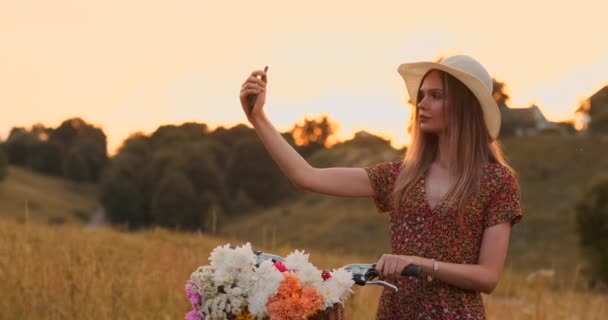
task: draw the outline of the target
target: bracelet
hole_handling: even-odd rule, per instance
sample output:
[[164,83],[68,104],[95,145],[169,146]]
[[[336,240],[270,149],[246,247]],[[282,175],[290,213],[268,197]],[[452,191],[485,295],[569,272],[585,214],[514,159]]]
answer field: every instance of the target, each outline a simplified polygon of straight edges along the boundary
[[[432,261],[432,265],[433,275],[434,275],[438,272],[439,268],[439,263],[435,259],[431,259]],[[429,274],[427,274],[427,279],[429,282],[433,281],[433,276],[432,276]]]

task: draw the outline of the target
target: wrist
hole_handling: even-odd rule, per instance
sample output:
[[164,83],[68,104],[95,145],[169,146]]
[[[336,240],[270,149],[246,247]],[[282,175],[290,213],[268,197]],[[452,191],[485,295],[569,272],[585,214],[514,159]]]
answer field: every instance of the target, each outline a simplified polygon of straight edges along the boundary
[[431,259],[419,257],[415,264],[419,265],[422,268],[423,272],[427,274],[431,274],[433,270],[433,259]]
[[439,261],[438,261],[434,259],[420,258],[419,261],[419,266],[421,266],[423,272],[426,276],[429,281],[433,281],[432,280],[437,274],[439,270]]
[[266,118],[264,113],[262,112],[257,112],[253,114],[252,114],[247,117],[248,121],[255,127],[258,124],[262,122]]

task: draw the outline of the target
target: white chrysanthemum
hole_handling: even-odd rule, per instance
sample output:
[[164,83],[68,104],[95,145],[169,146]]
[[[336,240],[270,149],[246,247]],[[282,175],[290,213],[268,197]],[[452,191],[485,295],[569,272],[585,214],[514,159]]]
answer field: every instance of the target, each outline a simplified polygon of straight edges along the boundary
[[252,277],[253,284],[247,299],[248,307],[249,312],[258,318],[263,318],[266,314],[266,304],[269,297],[277,293],[279,284],[283,279],[282,273],[278,271],[271,261],[267,260],[261,263],[260,265],[255,271]]
[[226,319],[227,315],[224,309],[226,305],[227,299],[227,295],[221,294],[204,302],[204,306],[201,308],[206,315],[210,315],[208,319]]
[[230,303],[226,310],[227,313],[232,313],[233,315],[237,315],[242,312],[243,309],[246,305],[246,301],[244,297],[242,295],[242,291],[240,288],[236,287],[232,288],[230,293],[228,294]]
[[304,251],[295,250],[294,252],[289,255],[285,258],[284,264],[288,269],[292,271],[296,271],[301,269],[305,267],[309,264],[309,254],[305,254]]
[[209,258],[210,262],[210,265],[214,271],[213,274],[213,281],[218,285],[227,285],[231,284],[233,280],[232,277],[234,270],[227,268],[226,263],[233,250],[230,247],[230,243],[225,245],[216,247],[212,252]]
[[252,291],[252,287],[255,281],[255,275],[254,271],[255,267],[253,265],[250,269],[242,270],[238,273],[235,280],[236,280],[235,285],[241,289],[242,291],[241,295],[247,295]]
[[228,314],[237,315],[243,311],[246,306],[246,301],[240,288],[234,287],[235,288],[222,289],[223,293],[218,291],[214,294],[203,297],[203,303],[201,310],[208,320],[216,319],[227,319]]
[[203,298],[206,299],[212,298],[218,295],[219,291],[217,287],[212,285],[207,285],[203,287],[201,292],[200,292]]
[[210,255],[211,265],[214,270],[213,277],[214,282],[218,285],[230,286],[238,279],[243,280],[243,275],[239,276],[242,272],[249,273],[253,268],[256,261],[250,242],[240,247],[231,249],[229,244],[222,246],[217,246]]
[[204,302],[201,311],[208,316],[208,319],[226,319],[229,314],[236,315],[242,312],[247,305],[246,300],[246,292],[251,286],[251,279],[255,265],[255,257],[250,242],[242,246],[232,249],[229,244],[216,247],[210,255],[210,265],[199,268],[191,277],[196,284],[200,284],[199,289],[201,295]]
[[319,285],[314,288],[322,295],[324,303],[325,308],[333,306],[336,303],[340,302],[339,296],[338,289],[335,282],[331,281],[331,278]]
[[353,274],[349,271],[343,268],[339,268],[341,269],[333,270],[331,273],[331,279],[335,279],[341,286],[347,289],[350,289],[354,284],[353,278]]
[[240,288],[238,287],[234,287],[226,290],[228,295],[232,297],[238,297],[242,296],[243,292],[244,291]]
[[215,296],[217,293],[217,288],[213,282],[213,272],[211,266],[201,266],[196,271],[191,274],[191,279],[194,283],[197,291],[204,299]]
[[331,278],[325,281],[319,286],[314,286],[324,298],[324,307],[330,307],[336,303],[343,303],[352,292],[352,287],[355,283],[352,279],[352,273],[342,268],[331,272]]
[[313,266],[313,265],[309,263],[306,265],[301,267],[295,272],[301,284],[315,287],[319,285],[323,282],[322,271]]
[[208,284],[211,282],[213,273],[211,266],[200,266],[196,271],[191,274],[191,280],[194,281],[197,286],[201,287],[206,284]]
[[227,244],[223,246],[219,246],[213,249],[212,253],[210,255],[209,259],[211,267],[216,268],[217,264],[224,260],[225,258],[232,250],[230,247],[230,244]]
[[240,247],[235,247],[234,252],[237,256],[241,257],[242,261],[239,263],[243,265],[248,264],[253,260],[254,265],[256,260],[255,255],[252,248],[251,243],[247,242],[247,243]]

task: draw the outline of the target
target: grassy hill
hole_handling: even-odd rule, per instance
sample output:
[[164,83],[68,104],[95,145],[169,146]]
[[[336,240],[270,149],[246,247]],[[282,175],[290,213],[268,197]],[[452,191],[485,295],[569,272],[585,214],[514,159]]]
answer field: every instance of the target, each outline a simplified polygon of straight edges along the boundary
[[[601,173],[608,173],[608,138],[575,136],[539,135],[535,136],[509,139],[504,142],[506,154],[514,168],[518,171],[522,194],[522,205],[525,217],[514,229],[511,243],[508,263],[520,270],[534,270],[540,268],[553,268],[564,272],[569,276],[584,264],[578,248],[574,220],[575,214],[573,206],[580,193]],[[313,248],[340,253],[356,253],[377,256],[389,249],[387,217],[378,214],[370,199],[345,199],[313,194],[302,191],[303,196],[295,202],[287,203],[277,207],[259,211],[237,221],[226,222],[221,229],[222,234],[262,243],[285,243],[299,247]],[[308,160],[312,163],[321,166],[363,166],[394,159],[399,156],[393,152],[342,147],[321,151]]]
[[567,266],[572,269],[580,265],[581,259],[577,242],[574,205],[581,194],[601,175],[608,174],[608,137],[597,137],[539,135],[539,136],[514,139],[505,141],[505,150],[512,166],[518,171],[522,195],[522,203],[525,219],[515,230],[513,242],[513,258],[523,266],[529,262],[532,266],[547,267]]
[[[90,229],[75,224],[53,225],[18,223],[10,219],[0,218],[0,319],[126,319],[182,319],[190,307],[185,295],[184,284],[194,270],[200,265],[206,264],[210,252],[215,246],[226,243],[241,244],[237,241],[198,234],[176,233],[161,229],[132,233],[124,233],[105,228]],[[484,297],[489,319],[601,319],[607,310],[608,300],[606,296],[579,289],[577,278],[560,281],[554,278],[540,277],[534,280],[526,280],[522,275],[506,270],[498,288],[492,295]],[[368,286],[355,288],[354,296],[347,303],[347,318],[353,320],[374,319],[381,288]],[[369,262],[371,257],[363,257],[332,254],[311,250],[311,262],[321,268],[332,268],[355,262]],[[256,248],[284,256],[293,250],[285,246],[273,248],[257,246]]]
[[20,221],[28,220],[34,222],[46,223],[87,222],[97,209],[97,185],[75,183],[59,178],[42,175],[23,168],[13,166],[9,168],[7,179],[0,184],[0,217],[9,218]]

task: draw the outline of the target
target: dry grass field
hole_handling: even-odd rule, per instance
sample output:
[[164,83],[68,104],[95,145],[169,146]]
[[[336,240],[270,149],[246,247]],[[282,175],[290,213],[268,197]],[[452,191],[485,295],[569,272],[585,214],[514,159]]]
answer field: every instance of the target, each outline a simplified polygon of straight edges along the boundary
[[[207,257],[215,246],[229,242],[235,244],[241,242],[198,234],[176,233],[158,229],[135,233],[126,233],[104,228],[92,229],[77,225],[50,225],[20,223],[0,218],[0,319],[182,319],[189,306],[184,291],[184,284],[196,267],[207,263]],[[576,274],[548,277],[540,275],[531,282],[529,276],[506,271],[498,288],[491,296],[485,296],[489,319],[604,319],[608,308],[608,297],[583,289]],[[358,287],[347,304],[347,317],[353,320],[374,318],[380,287]],[[333,255],[312,251],[311,261],[320,268],[332,268],[355,262],[372,262],[373,258],[360,256]],[[293,249],[281,246],[264,248],[255,247],[284,256]]]

